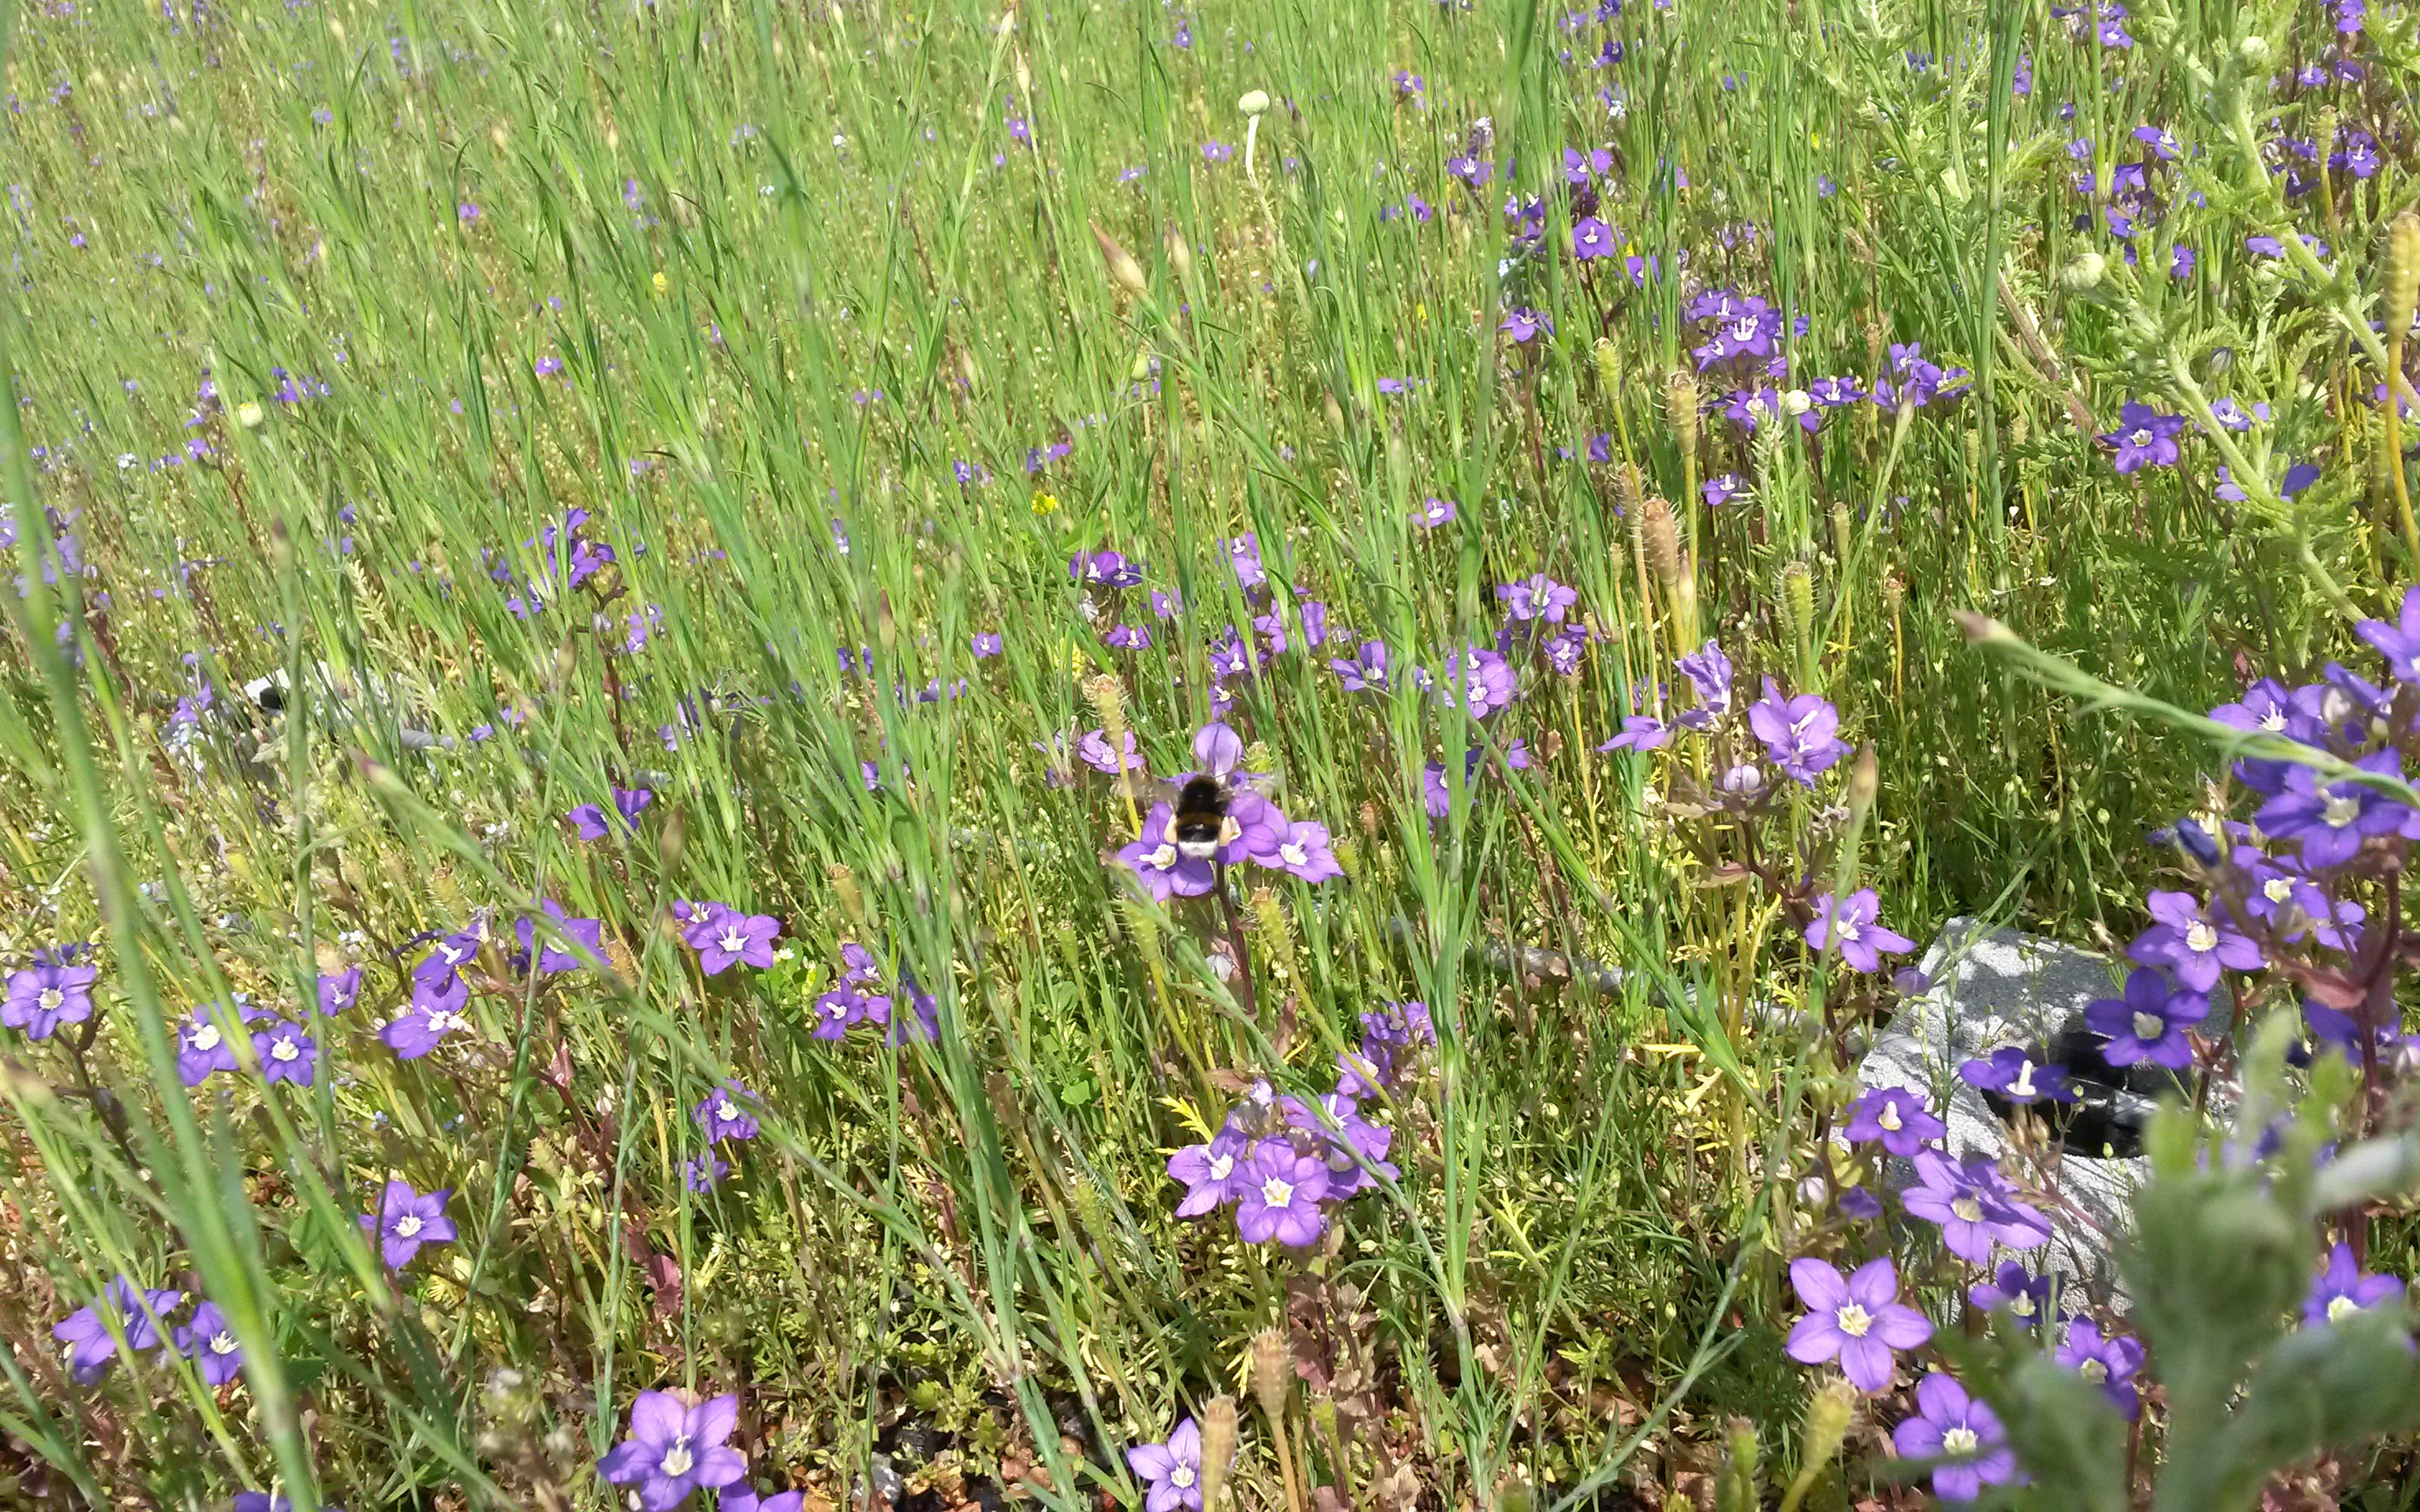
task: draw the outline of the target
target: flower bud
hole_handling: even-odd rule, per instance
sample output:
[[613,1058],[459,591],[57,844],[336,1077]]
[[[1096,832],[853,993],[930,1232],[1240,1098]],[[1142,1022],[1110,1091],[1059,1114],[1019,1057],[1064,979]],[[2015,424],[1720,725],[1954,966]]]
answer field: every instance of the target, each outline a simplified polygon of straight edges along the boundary
[[1853,817],[1853,825],[1865,814],[1870,811],[1877,796],[1879,781],[1877,762],[1871,744],[1860,748],[1851,768],[1848,785],[1848,802]]
[[658,847],[660,868],[665,873],[671,873],[677,868],[685,848],[686,825],[685,810],[676,804],[671,805],[659,837]]
[[1793,389],[1783,393],[1779,396],[1782,416],[1789,418],[1795,418],[1806,414],[1812,406],[1812,397],[1806,390]]
[[1165,232],[1165,242],[1171,265],[1180,283],[1188,283],[1192,277],[1193,262],[1188,241],[1177,228],[1172,225]]
[[1257,117],[1268,111],[1271,101],[1267,92],[1257,88],[1242,94],[1237,102],[1237,109],[1248,117]]
[[1094,223],[1088,222],[1104,259],[1113,284],[1130,293],[1139,296],[1147,292],[1147,281],[1141,268],[1125,249]]
[[1904,605],[1907,588],[1906,579],[1896,566],[1886,566],[1883,577],[1882,591],[1886,609],[1896,618]]
[[2266,68],[2273,54],[2273,48],[2267,38],[2256,32],[2246,36],[2239,42],[2237,52],[2239,60],[2247,69],[2257,70]]
[[1592,345],[1593,364],[1600,389],[1609,400],[1619,394],[1621,372],[1618,347],[1610,336],[1601,336]]
[[1200,1475],[1203,1512],[1217,1512],[1220,1491],[1228,1470],[1236,1452],[1239,1437],[1237,1403],[1232,1396],[1220,1395],[1204,1405],[1200,1421],[1202,1455]]
[[2410,332],[2420,299],[2420,215],[2407,208],[2391,223],[2385,279],[2385,327],[2390,339],[2400,338]]

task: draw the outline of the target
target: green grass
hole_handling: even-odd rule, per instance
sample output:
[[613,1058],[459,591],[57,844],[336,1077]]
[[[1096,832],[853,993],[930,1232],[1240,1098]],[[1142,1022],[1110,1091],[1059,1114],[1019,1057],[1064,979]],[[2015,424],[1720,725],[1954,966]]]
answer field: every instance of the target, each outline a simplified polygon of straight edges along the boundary
[[[2125,937],[2160,865],[2145,831],[2204,803],[2205,750],[2060,704],[1967,651],[1948,611],[1979,608],[2102,678],[2192,710],[2235,696],[2242,666],[2304,673],[2352,644],[2331,593],[2376,613],[2414,572],[2369,466],[2372,366],[2336,322],[2369,310],[2384,222],[2410,198],[2409,143],[2287,210],[2203,102],[2242,33],[2309,48],[2319,9],[2195,8],[2138,17],[2131,54],[2077,44],[2039,7],[1647,5],[1575,35],[1524,4],[1266,5],[1155,6],[920,7],[422,5],[216,5],[199,25],[130,5],[21,9],[8,40],[12,405],[0,441],[26,567],[39,565],[30,499],[70,517],[87,572],[19,598],[0,681],[0,957],[91,940],[102,973],[93,1032],[8,1042],[0,1483],[37,1505],[112,1493],[183,1507],[272,1485],[301,1506],[606,1505],[592,1470],[642,1388],[739,1391],[756,1476],[842,1501],[880,1446],[917,1489],[1044,1466],[1051,1505],[1139,1494],[1119,1456],[1238,1381],[1253,1332],[1339,1306],[1371,1384],[1295,1420],[1313,1478],[1357,1500],[1404,1463],[1436,1504],[1669,1486],[1708,1466],[1726,1413],[1792,1433],[1805,1384],[1782,1355],[1792,1169],[1829,1086],[1784,1039],[1740,1031],[1746,998],[1821,999],[1793,926],[1738,901],[1650,789],[1666,768],[1593,750],[1686,644],[1591,435],[1684,508],[1699,621],[1742,666],[1831,696],[1882,775],[1855,865],[1906,933],[1978,911],[2090,944]],[[1253,616],[1219,543],[1241,532],[1349,639],[1230,681],[1234,723],[1286,810],[1334,831],[1344,880],[1239,879],[1234,903],[1139,904],[1104,860],[1135,822],[1102,778],[1047,784],[1040,743],[1118,717],[1165,775],[1210,715],[1210,641]],[[1175,1218],[1166,1154],[1218,1125],[1240,1075],[1320,1093],[1365,1010],[1404,997],[1435,1010],[1441,1043],[1393,1119],[1401,1182],[1355,1200],[1331,1249],[1310,1260]],[[1872,377],[1887,342],[1975,370],[1972,394],[1909,418],[1860,404],[1807,440],[1756,446],[1715,409],[1687,456],[1664,388],[1698,339],[1684,299],[1726,284],[1804,316],[1792,372]],[[604,970],[494,981],[444,1051],[400,1062],[375,1033],[402,1005],[408,939],[547,897],[604,924]],[[73,1386],[49,1328],[118,1272],[218,1301],[251,1365],[219,1391],[163,1352]],[[2119,478],[2092,439],[2131,397],[2181,411],[2180,374],[2273,417],[2231,444],[2324,465],[2322,482],[2275,509],[2215,498],[2213,443],[2187,432],[2185,466]],[[1576,677],[1531,665],[1513,706],[1478,727],[1404,675],[1497,630],[1494,586],[1542,570],[1575,587],[1595,639]],[[362,1007],[320,1022],[317,1085],[178,1084],[172,1026],[203,1003],[301,1004],[339,959],[366,968]],[[2149,120],[2206,149],[2130,272],[2081,278],[2071,136],[2104,175]],[[1503,177],[1544,192],[1568,143],[1612,152],[1603,218],[1687,285],[1570,259],[1566,201],[1550,200],[1543,252],[1504,270]],[[895,955],[939,999],[936,1045],[810,1036],[846,939]],[[461,1240],[391,1277],[353,1223],[388,1176],[451,1190]],[[779,916],[791,957],[704,979],[667,909],[707,897]],[[710,1194],[684,1190],[693,1104],[726,1072],[762,1094],[765,1131]],[[615,563],[526,619],[485,569],[538,570],[540,532],[576,508]],[[2378,25],[2366,78],[2288,108],[2377,130],[2408,114],[2412,44]],[[352,684],[341,719],[264,721],[241,709],[247,679],[326,663]],[[644,773],[656,795],[632,839],[580,843],[560,816]],[[1629,968],[1614,995],[1491,967],[1506,940]],[[1140,589],[1085,596],[1067,558],[1107,547],[1187,607],[1163,622]],[[1367,639],[1392,649],[1395,692],[1347,695],[1324,663]],[[2332,283],[2243,248],[2291,224],[2330,243]],[[1495,754],[1433,824],[1420,769],[1476,745]],[[1266,1424],[1249,1412],[1238,1495],[1276,1504]],[[1499,177],[1474,194],[1447,171],[1483,115]],[[1822,856],[1837,785],[1775,822]],[[1508,292],[1557,327],[1525,347],[1497,332]],[[1144,292],[1112,280],[1094,227],[1133,255]],[[207,679],[220,712],[181,731],[173,707]],[[1693,486],[1724,472],[1752,496],[1708,511]],[[1240,94],[1268,91],[1249,177]],[[467,738],[452,752],[406,749],[398,724]],[[2165,277],[2171,238],[2199,253],[2195,278]],[[1107,646],[1118,620],[1152,629],[1149,651]],[[278,368],[330,390],[280,403]]]

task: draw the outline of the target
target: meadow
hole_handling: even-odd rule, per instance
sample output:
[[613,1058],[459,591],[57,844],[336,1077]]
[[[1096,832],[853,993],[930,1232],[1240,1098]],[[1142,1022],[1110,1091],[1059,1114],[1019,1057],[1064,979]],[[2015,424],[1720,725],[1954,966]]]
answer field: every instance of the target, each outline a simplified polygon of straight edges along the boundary
[[[1394,1512],[2412,1505],[2420,1386],[2400,1286],[2416,1252],[2402,874],[2420,828],[2420,545],[2405,468],[2420,259],[2414,18],[2401,7],[1843,0],[1070,2],[55,0],[0,7],[12,284],[0,318],[0,539],[13,555],[0,665],[0,1505],[290,1508]],[[1922,947],[1962,916],[2110,953],[2091,1054],[2165,1087],[2122,1296],[2052,1289],[2043,1257],[2081,1071],[2013,1043],[1957,1072],[2015,1110],[2008,1159],[1946,1147],[1936,1097],[1860,1087],[1857,1056],[1926,981]]]

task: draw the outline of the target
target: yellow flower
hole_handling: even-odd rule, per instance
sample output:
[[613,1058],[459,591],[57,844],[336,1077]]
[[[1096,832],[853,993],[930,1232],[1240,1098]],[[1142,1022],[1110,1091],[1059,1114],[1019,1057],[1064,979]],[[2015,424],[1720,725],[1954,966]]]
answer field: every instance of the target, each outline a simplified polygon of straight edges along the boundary
[[1032,497],[1032,507],[1035,516],[1044,516],[1055,512],[1059,506],[1059,502],[1053,494],[1046,491],[1037,490]]
[[654,291],[659,297],[667,293],[669,285],[666,274],[661,270],[658,270],[652,276],[652,284]]

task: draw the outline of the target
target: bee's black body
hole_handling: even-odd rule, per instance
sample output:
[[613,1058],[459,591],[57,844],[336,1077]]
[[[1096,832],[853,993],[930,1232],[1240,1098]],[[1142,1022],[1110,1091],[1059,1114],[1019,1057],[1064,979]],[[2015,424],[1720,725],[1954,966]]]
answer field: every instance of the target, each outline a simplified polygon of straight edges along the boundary
[[1175,796],[1171,833],[1180,855],[1191,859],[1207,859],[1217,852],[1226,820],[1228,796],[1224,785],[1215,778],[1197,776],[1185,783]]

